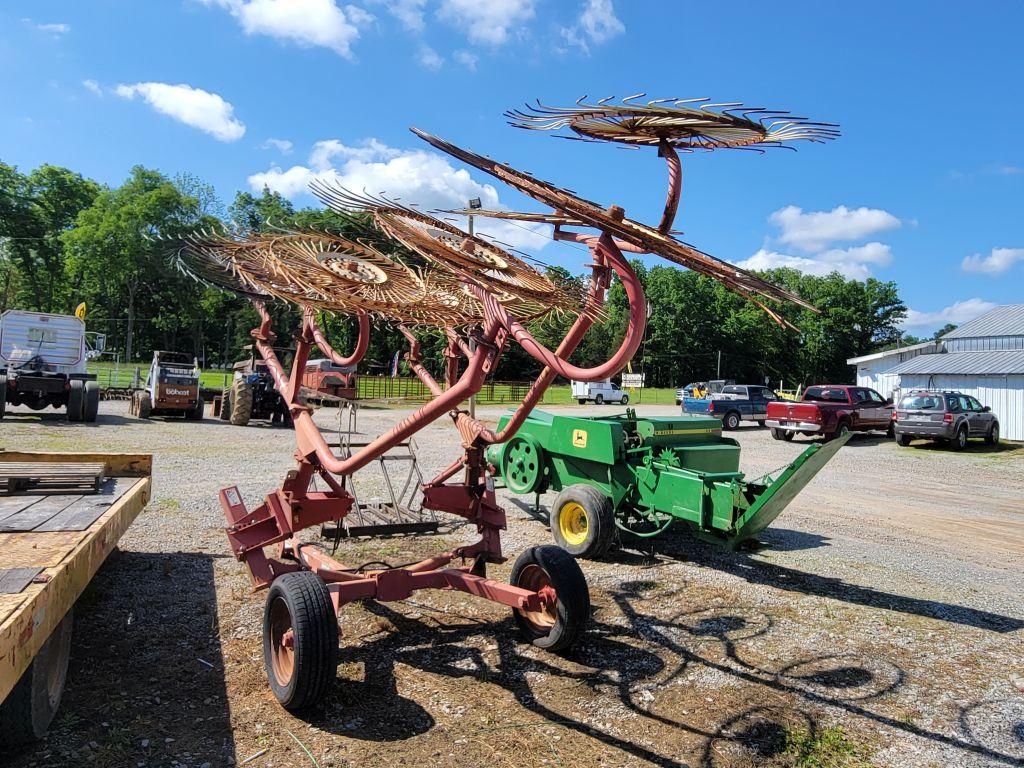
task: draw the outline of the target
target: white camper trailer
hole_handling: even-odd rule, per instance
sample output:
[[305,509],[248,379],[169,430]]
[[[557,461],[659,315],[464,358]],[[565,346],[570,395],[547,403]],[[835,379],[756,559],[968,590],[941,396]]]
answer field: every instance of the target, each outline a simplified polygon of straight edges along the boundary
[[97,416],[100,392],[95,376],[86,373],[85,323],[76,316],[13,310],[9,310],[0,315],[0,419],[5,414],[6,405],[26,405],[34,410],[41,410],[47,407],[66,408],[68,420],[94,422]]

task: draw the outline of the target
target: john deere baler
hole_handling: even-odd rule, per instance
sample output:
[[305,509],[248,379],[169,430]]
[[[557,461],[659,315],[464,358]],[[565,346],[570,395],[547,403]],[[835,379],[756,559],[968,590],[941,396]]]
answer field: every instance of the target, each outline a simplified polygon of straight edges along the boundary
[[[487,456],[509,490],[521,494],[540,494],[549,490],[559,492],[550,513],[551,527],[556,542],[575,556],[594,558],[605,554],[618,529],[639,536],[655,536],[676,523],[688,524],[698,535],[735,548],[764,530],[849,438],[811,446],[785,468],[749,482],[739,470],[740,446],[734,439],[723,437],[721,421],[712,417],[690,416],[639,419],[631,408],[625,414],[592,418],[554,415],[535,409],[512,439],[488,449]],[[508,421],[507,415],[499,421],[499,429]]]

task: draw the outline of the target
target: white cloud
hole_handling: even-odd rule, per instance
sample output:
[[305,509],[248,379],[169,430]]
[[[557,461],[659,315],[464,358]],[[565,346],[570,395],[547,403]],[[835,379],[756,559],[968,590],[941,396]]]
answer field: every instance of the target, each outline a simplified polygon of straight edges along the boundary
[[90,79],[86,79],[82,81],[83,87],[95,95],[102,96],[102,89],[97,81]]
[[129,85],[119,84],[114,91],[121,98],[132,99],[138,95],[157,111],[185,124],[199,129],[224,142],[236,141],[245,134],[245,126],[235,118],[233,106],[218,95],[184,84],[173,85],[164,83],[147,82]]
[[961,265],[963,270],[967,272],[974,272],[993,275],[1003,273],[1012,267],[1016,263],[1024,261],[1024,249],[1016,248],[993,248],[989,256],[984,257],[980,254],[975,254],[964,258]]
[[[286,169],[277,167],[249,176],[247,180],[251,189],[258,192],[265,186],[291,199],[308,193],[308,184],[315,179],[338,183],[349,190],[377,195],[382,194],[405,205],[415,205],[424,211],[464,208],[470,198],[480,198],[484,208],[505,209],[494,186],[476,182],[465,169],[455,168],[446,157],[421,149],[399,150],[374,139],[365,140],[360,146],[349,146],[335,139],[316,142],[306,165],[296,165]],[[549,240],[539,234],[550,230],[544,225],[527,226],[506,222],[480,220],[478,231],[516,247],[541,248]]]
[[573,26],[562,29],[562,35],[570,44],[578,46],[585,52],[589,52],[590,45],[598,45],[625,32],[625,27],[621,20],[617,17],[611,0],[586,0],[580,16]]
[[[848,279],[864,280],[871,274],[868,266],[864,263],[850,260],[841,260],[837,258],[828,261],[780,253],[762,248],[749,258],[736,264],[740,267],[749,270],[767,270],[777,268],[791,268],[807,274],[824,276],[834,272],[838,272]],[[835,257],[841,252],[835,251]]]
[[433,71],[438,71],[443,67],[444,59],[431,47],[424,44],[420,48],[417,59],[421,65],[426,68]]
[[892,251],[889,245],[878,242],[871,242],[864,245],[841,249],[835,248],[824,251],[815,255],[813,259],[833,264],[853,264],[887,266],[892,262]]
[[291,153],[293,149],[293,143],[289,140],[273,138],[267,138],[260,147],[266,149],[274,148],[286,155]]
[[830,211],[804,212],[800,207],[790,205],[770,214],[769,221],[781,229],[780,241],[805,251],[816,251],[836,241],[855,241],[876,233],[901,227],[899,219],[887,211],[862,207],[853,210],[841,205]]
[[23,18],[22,22],[31,27],[37,30],[51,34],[55,37],[59,37],[70,32],[71,28],[69,24],[63,23],[37,23],[29,18]]
[[453,55],[453,59],[458,63],[464,66],[471,71],[475,71],[479,60],[478,56],[466,50],[458,50]]
[[512,33],[524,25],[535,16],[534,9],[535,0],[443,0],[438,13],[439,17],[460,29],[472,43],[498,45],[504,44]]
[[343,11],[333,0],[201,0],[208,5],[216,5],[226,9],[241,25],[246,34],[253,35],[260,34],[291,41],[303,47],[325,47],[348,59],[354,58],[351,46],[360,36],[359,28],[371,22],[374,17],[358,6],[347,5]]
[[906,317],[901,324],[904,328],[916,328],[920,329],[940,327],[948,323],[960,325],[979,316],[992,309],[998,305],[978,298],[963,300],[937,311],[928,312],[909,309]]
[[427,0],[369,0],[375,4],[383,4],[388,12],[398,20],[406,30],[413,32],[421,32],[425,29],[424,14],[424,7]]

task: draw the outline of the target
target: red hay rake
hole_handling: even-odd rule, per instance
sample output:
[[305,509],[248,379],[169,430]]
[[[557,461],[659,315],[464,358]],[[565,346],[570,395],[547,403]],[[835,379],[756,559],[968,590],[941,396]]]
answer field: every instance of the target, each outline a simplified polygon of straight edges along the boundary
[[[268,589],[264,621],[264,658],[271,689],[284,707],[292,711],[318,704],[336,675],[340,607],[357,600],[399,601],[422,589],[458,590],[511,607],[525,640],[552,651],[566,650],[580,638],[590,615],[586,578],[573,558],[555,546],[531,547],[516,560],[508,584],[487,577],[487,565],[506,561],[499,535],[507,526],[483,452],[513,436],[557,375],[581,381],[601,381],[622,370],[641,344],[646,322],[646,303],[641,284],[622,252],[654,253],[716,278],[781,320],[760,298],[804,302],[778,287],[676,240],[669,234],[679,197],[679,171],[671,137],[704,135],[710,144],[729,134],[729,121],[719,113],[704,113],[718,128],[701,135],[689,107],[678,121],[665,127],[665,107],[659,107],[660,133],[654,142],[670,162],[670,194],[661,226],[655,229],[626,218],[620,207],[602,208],[557,187],[413,129],[432,145],[491,174],[553,208],[553,214],[488,213],[556,225],[554,237],[586,243],[592,256],[590,289],[582,296],[498,247],[421,212],[322,183],[312,185],[314,193],[350,222],[356,238],[321,232],[284,232],[237,237],[211,231],[197,232],[175,247],[176,263],[193,277],[250,298],[262,319],[251,335],[292,415],[297,443],[295,470],[252,511],[234,486],[219,492],[232,553],[248,567],[255,590]],[[447,413],[459,432],[464,454],[423,486],[423,507],[460,516],[476,525],[478,541],[403,567],[374,562],[351,568],[296,537],[301,530],[343,520],[354,504],[345,479]],[[410,343],[406,359],[433,399],[348,458],[335,455],[299,395],[302,374],[313,346],[341,365],[357,364],[367,349],[372,317],[397,324]],[[544,367],[504,429],[494,432],[460,406],[482,388],[508,344],[515,342]],[[567,362],[592,325],[604,316],[603,303],[614,272],[629,300],[629,319],[620,347],[601,365],[585,369]],[[305,309],[289,372],[277,358],[267,300],[284,300]],[[346,357],[332,348],[317,323],[319,310],[354,315],[360,330],[354,351]],[[413,327],[441,328],[448,338],[444,382],[437,381],[423,365]],[[553,311],[574,313],[577,319],[555,350],[546,349],[523,323]],[[630,109],[623,106],[599,119],[584,107],[586,138],[618,140],[643,129],[621,122]],[[773,144],[798,135],[764,129],[761,143]],[[758,144],[752,137],[761,122],[744,121],[742,146]],[[560,114],[546,129],[570,124],[579,116]],[[566,233],[563,226],[590,227],[598,234]],[[515,114],[522,124],[534,127],[529,116]],[[314,490],[314,477],[323,481],[327,490]],[[615,135],[601,135],[612,124]]]

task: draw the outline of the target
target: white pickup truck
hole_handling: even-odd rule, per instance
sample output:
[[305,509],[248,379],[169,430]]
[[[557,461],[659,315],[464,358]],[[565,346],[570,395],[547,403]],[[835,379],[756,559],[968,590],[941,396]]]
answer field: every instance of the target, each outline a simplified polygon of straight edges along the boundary
[[572,397],[581,405],[591,401],[599,405],[605,403],[617,403],[623,405],[627,404],[629,400],[628,394],[622,390],[620,386],[609,381],[590,382],[571,381]]

